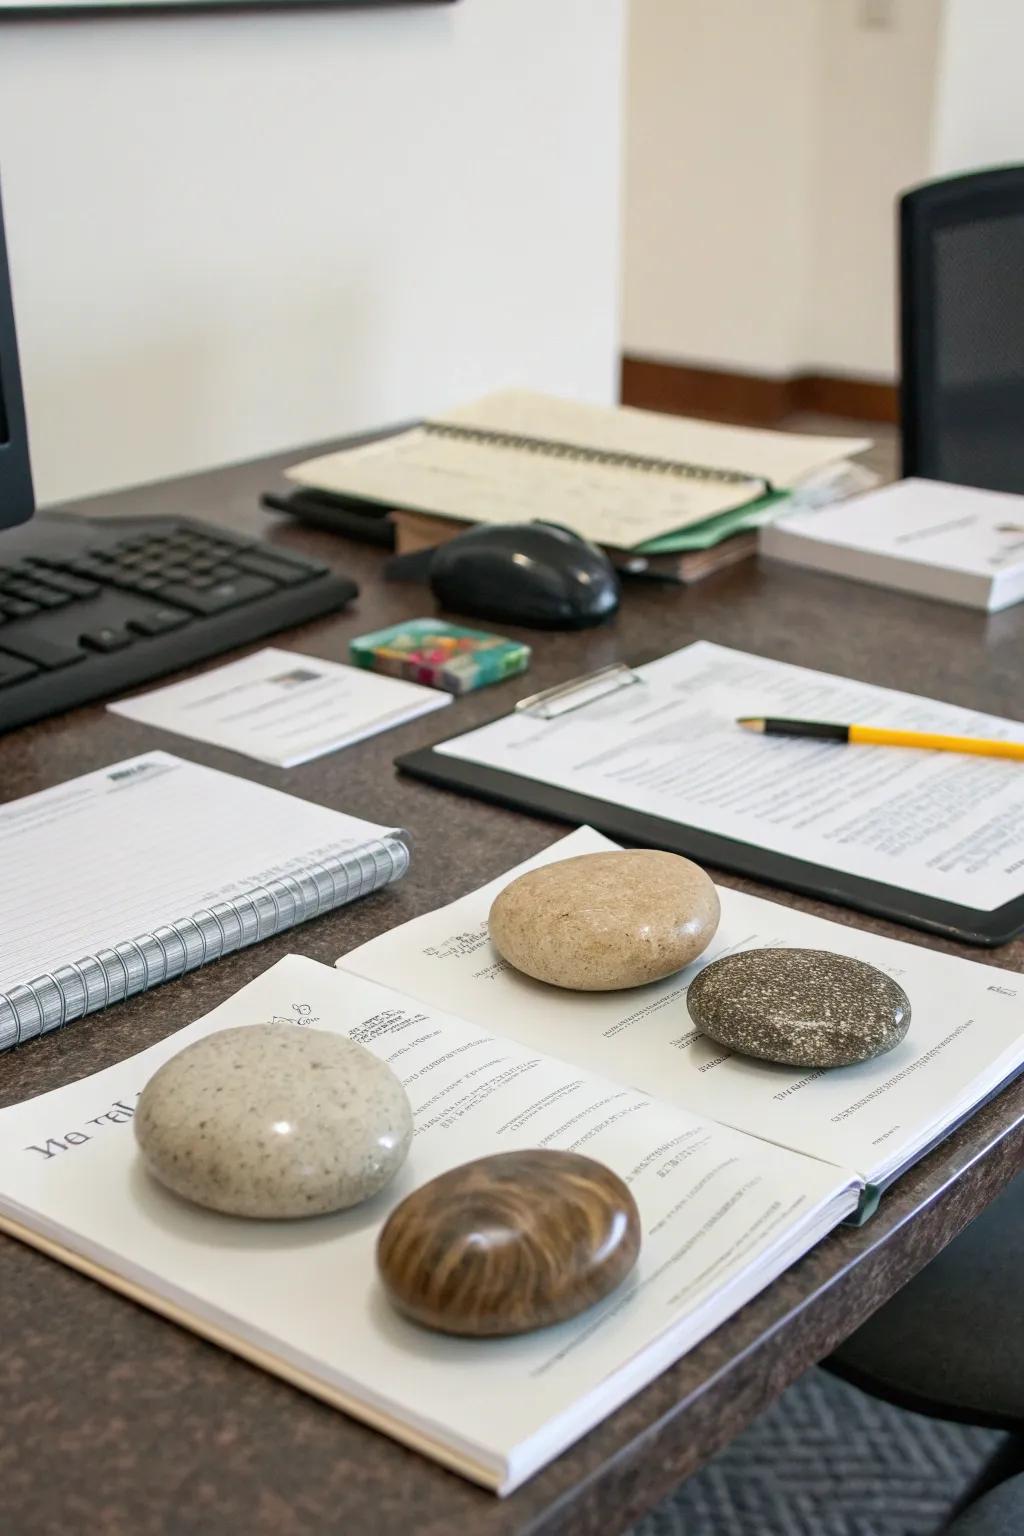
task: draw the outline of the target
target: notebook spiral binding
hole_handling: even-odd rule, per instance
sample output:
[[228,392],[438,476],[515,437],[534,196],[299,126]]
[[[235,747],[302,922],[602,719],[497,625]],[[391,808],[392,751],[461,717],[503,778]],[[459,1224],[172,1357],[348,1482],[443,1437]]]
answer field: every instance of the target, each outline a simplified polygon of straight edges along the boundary
[[333,855],[294,874],[280,876],[229,902],[223,902],[48,973],[0,995],[0,1051],[195,969],[207,963],[358,898],[403,877],[409,863],[409,848],[397,837],[391,836]]
[[633,468],[644,472],[668,474],[690,479],[728,484],[746,484],[754,477],[742,472],[725,470],[649,455],[594,449],[563,441],[537,438],[489,429],[467,427],[452,423],[426,421],[422,429],[432,435],[539,454],[574,461],[599,464],[610,467]]

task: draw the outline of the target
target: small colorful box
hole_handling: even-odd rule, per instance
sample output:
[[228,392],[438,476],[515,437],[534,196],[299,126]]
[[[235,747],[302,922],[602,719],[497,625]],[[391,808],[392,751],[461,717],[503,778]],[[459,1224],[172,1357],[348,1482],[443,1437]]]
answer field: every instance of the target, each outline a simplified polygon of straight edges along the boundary
[[485,632],[464,628],[434,619],[424,618],[389,627],[353,640],[350,644],[350,660],[358,666],[441,689],[457,695],[512,677],[527,670],[532,653],[528,645]]

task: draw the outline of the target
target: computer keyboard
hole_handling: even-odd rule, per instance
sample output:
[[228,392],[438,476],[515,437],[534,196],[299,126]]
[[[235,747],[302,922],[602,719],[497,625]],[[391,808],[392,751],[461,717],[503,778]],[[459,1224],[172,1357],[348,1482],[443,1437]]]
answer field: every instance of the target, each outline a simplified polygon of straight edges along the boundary
[[0,731],[141,685],[169,672],[342,607],[358,593],[355,583],[321,564],[184,519],[156,519],[92,522],[70,515],[49,514],[0,537]]

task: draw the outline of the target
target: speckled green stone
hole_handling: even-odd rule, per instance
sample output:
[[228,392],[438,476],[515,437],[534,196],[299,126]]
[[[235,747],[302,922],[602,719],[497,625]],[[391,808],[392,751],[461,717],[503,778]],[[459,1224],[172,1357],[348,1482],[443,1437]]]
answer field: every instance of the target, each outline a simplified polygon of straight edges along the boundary
[[867,963],[827,951],[798,948],[762,948],[732,954],[708,965],[689,986],[686,1003],[693,1021],[705,1036],[737,1053],[791,1066],[829,1068],[857,1063],[887,1052],[903,1040],[910,1025],[911,1005],[904,991],[890,976]]

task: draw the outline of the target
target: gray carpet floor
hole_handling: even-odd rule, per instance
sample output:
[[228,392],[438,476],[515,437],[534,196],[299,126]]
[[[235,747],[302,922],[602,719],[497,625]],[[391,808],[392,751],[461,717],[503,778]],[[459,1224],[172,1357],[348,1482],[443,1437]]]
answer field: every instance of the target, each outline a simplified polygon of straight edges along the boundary
[[741,1436],[659,1508],[633,1528],[629,1536],[937,1536],[956,1501],[1003,1440],[999,1433],[935,1421],[882,1404],[817,1368],[807,1373]]

